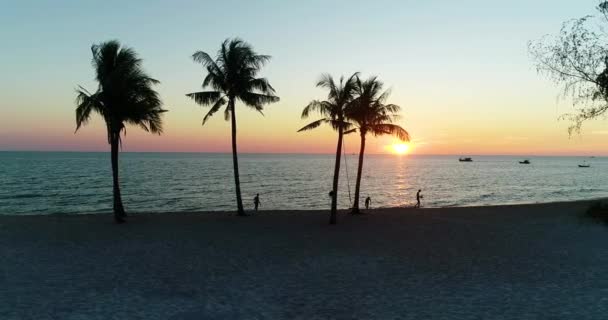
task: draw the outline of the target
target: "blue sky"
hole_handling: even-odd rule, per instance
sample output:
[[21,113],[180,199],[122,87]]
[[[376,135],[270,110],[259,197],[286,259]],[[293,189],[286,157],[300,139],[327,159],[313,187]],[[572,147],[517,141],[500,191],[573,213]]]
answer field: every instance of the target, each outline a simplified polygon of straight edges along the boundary
[[[377,74],[393,90],[392,101],[404,107],[403,126],[410,130],[422,153],[438,153],[456,146],[468,153],[495,153],[493,141],[470,143],[479,137],[511,143],[518,140],[522,146],[505,145],[514,153],[533,153],[535,144],[551,139],[551,148],[541,149],[540,153],[559,153],[562,146],[572,153],[596,152],[601,137],[594,137],[606,124],[601,122],[590,123],[586,135],[569,140],[566,131],[567,123],[555,121],[558,115],[571,109],[567,103],[555,103],[560,89],[536,74],[526,48],[528,42],[549,33],[555,34],[564,20],[594,13],[595,0],[528,1],[116,1],[0,1],[0,39],[3,43],[0,78],[3,95],[0,107],[4,116],[0,125],[0,149],[104,150],[103,126],[97,121],[77,135],[73,135],[74,88],[79,84],[94,90],[89,48],[91,44],[115,38],[141,53],[146,71],[163,82],[159,89],[170,112],[166,116],[166,134],[162,137],[152,137],[132,129],[126,141],[126,150],[219,151],[228,150],[228,125],[219,117],[203,129],[199,124],[204,112],[183,95],[198,89],[204,73],[189,57],[196,49],[214,53],[225,38],[237,36],[253,44],[257,51],[274,56],[263,72],[282,98],[281,102],[268,107],[265,118],[246,110],[241,112],[244,151],[268,147],[268,151],[330,151],[334,142],[331,138],[315,146],[315,138],[330,135],[329,130],[303,135],[294,133],[303,123],[298,115],[309,100],[323,97],[323,92],[313,85],[323,71],[338,75],[361,71],[364,75]],[[375,148],[378,153],[391,138],[377,139]],[[34,138],[33,127],[43,138]],[[287,145],[285,136],[294,142]]]

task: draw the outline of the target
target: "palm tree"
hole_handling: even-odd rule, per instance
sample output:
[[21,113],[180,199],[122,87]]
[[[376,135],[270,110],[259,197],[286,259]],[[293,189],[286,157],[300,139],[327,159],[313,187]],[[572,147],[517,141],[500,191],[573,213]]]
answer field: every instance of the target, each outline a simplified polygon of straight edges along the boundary
[[198,104],[211,107],[203,119],[203,125],[216,112],[225,105],[224,117],[231,120],[232,151],[238,215],[245,216],[243,207],[240,186],[237,151],[236,128],[236,114],[235,105],[237,100],[261,113],[265,104],[273,103],[279,101],[274,89],[265,78],[257,78],[258,73],[263,65],[270,60],[270,56],[257,54],[250,45],[239,39],[226,39],[222,44],[214,61],[209,54],[202,51],[195,52],[192,57],[194,61],[202,64],[208,72],[202,83],[203,90],[207,87],[211,90],[186,94]]
[[351,124],[346,121],[345,110],[347,106],[353,99],[355,91],[355,81],[359,73],[355,73],[344,82],[344,77],[341,77],[338,85],[331,76],[327,74],[323,75],[317,84],[317,87],[325,88],[329,90],[327,101],[321,101],[315,100],[311,102],[303,109],[301,117],[307,119],[311,112],[317,111],[323,118],[315,121],[301,128],[298,132],[306,131],[314,129],[325,123],[329,124],[334,130],[338,131],[338,137],[331,198],[331,207],[330,224],[336,224],[337,216],[337,198],[341,155],[344,131],[350,129]]
[[83,125],[87,124],[93,111],[102,116],[106,124],[108,142],[111,147],[111,161],[113,181],[113,207],[115,222],[123,223],[126,215],[122,202],[118,176],[118,155],[121,142],[121,133],[126,130],[126,124],[138,125],[147,132],[162,134],[162,121],[161,116],[164,112],[159,95],[152,87],[160,82],[148,76],[142,69],[142,61],[133,49],[124,47],[117,41],[109,41],[91,47],[93,57],[92,64],[95,70],[98,87],[94,94],[79,86],[77,92],[76,105],[76,131]]
[[400,106],[392,104],[384,104],[390,94],[389,90],[382,92],[383,83],[375,77],[371,77],[365,81],[361,81],[357,76],[355,83],[356,97],[347,108],[346,113],[347,117],[355,123],[356,127],[346,133],[354,132],[358,130],[360,134],[360,148],[354,202],[351,214],[355,214],[360,213],[359,206],[360,187],[361,181],[364,157],[366,138],[366,134],[371,132],[374,136],[387,135],[392,135],[403,141],[409,141],[409,133],[398,125],[391,123],[399,117],[395,114],[400,111]]

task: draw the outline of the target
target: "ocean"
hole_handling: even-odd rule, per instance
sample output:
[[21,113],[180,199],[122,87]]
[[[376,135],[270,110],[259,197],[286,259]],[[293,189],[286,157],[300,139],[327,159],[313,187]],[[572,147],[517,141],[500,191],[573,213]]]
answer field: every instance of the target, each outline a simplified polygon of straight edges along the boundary
[[[361,190],[361,206],[366,196],[372,197],[372,208],[406,206],[414,205],[416,190],[422,189],[424,207],[443,207],[531,203],[601,198],[608,196],[608,157],[530,157],[531,164],[527,165],[517,163],[524,158],[512,156],[473,156],[473,162],[459,162],[457,156],[385,155],[366,155]],[[109,153],[81,152],[0,152],[0,213],[9,215],[112,212],[112,179]],[[120,174],[123,202],[128,212],[233,211],[236,207],[231,154],[189,153],[125,153],[120,154]],[[259,192],[261,201],[261,210],[287,210],[329,209],[330,200],[327,193],[331,190],[334,160],[332,155],[271,154],[241,154],[239,158],[243,199],[246,210],[253,210],[253,197]],[[349,208],[354,194],[358,156],[348,154],[342,164],[339,193],[339,208]],[[579,168],[578,164],[585,160],[591,168]]]

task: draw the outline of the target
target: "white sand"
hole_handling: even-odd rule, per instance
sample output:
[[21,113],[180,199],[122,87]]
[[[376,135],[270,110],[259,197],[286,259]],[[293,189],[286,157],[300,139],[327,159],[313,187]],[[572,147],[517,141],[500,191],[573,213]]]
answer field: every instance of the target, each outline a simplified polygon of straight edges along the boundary
[[340,215],[338,226],[327,226],[327,212],[263,212],[254,217],[238,217],[225,214],[163,214],[134,216],[127,225],[113,225],[110,215],[0,217],[0,319],[389,319],[606,319],[608,315],[608,228],[580,219],[577,215],[588,207],[587,202],[536,205],[439,209],[385,209],[361,216]]

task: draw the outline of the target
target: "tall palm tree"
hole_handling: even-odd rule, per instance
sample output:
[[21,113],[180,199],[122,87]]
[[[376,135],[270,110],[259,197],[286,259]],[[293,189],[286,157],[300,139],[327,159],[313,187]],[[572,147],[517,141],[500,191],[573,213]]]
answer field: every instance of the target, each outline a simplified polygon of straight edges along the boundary
[[317,87],[325,88],[329,90],[327,101],[321,101],[315,100],[311,102],[303,109],[301,118],[308,118],[311,112],[316,112],[324,117],[301,128],[298,132],[306,131],[314,129],[325,123],[329,124],[332,128],[338,132],[338,140],[337,145],[333,180],[331,206],[330,224],[336,224],[337,216],[337,200],[340,165],[343,137],[345,131],[351,129],[351,124],[347,122],[345,111],[346,108],[353,99],[355,91],[355,83],[359,73],[355,73],[345,81],[343,76],[337,84],[332,77],[327,74],[323,75],[317,84]]
[[123,222],[126,215],[122,202],[118,176],[118,155],[121,142],[121,133],[126,130],[126,124],[137,125],[146,131],[158,134],[162,134],[162,121],[161,116],[164,112],[159,95],[152,87],[160,82],[148,76],[142,69],[142,61],[132,48],[122,47],[118,41],[108,41],[91,47],[93,57],[92,64],[95,70],[98,87],[94,94],[79,86],[77,92],[76,105],[76,131],[83,125],[87,124],[93,111],[102,116],[106,124],[108,142],[111,147],[111,161],[113,181],[113,208],[115,221],[119,223]]
[[403,141],[409,141],[410,137],[408,132],[400,126],[392,123],[399,118],[396,113],[400,111],[400,106],[393,104],[384,104],[390,95],[390,91],[382,91],[383,83],[374,76],[362,82],[357,76],[355,83],[356,98],[348,105],[346,112],[347,117],[354,123],[356,127],[348,132],[359,131],[360,137],[360,148],[354,202],[351,214],[355,214],[360,213],[359,206],[360,188],[364,157],[366,138],[367,133],[371,133],[375,136],[386,135],[392,135]]
[[265,104],[273,103],[279,101],[279,97],[275,96],[275,91],[266,78],[256,78],[262,66],[270,60],[270,56],[257,54],[250,45],[239,39],[226,39],[222,44],[214,61],[209,54],[202,51],[195,52],[192,57],[194,61],[202,64],[208,72],[202,83],[203,90],[207,87],[211,90],[186,94],[198,104],[211,107],[203,119],[203,125],[216,112],[225,105],[224,117],[231,120],[232,151],[238,215],[246,215],[243,207],[240,186],[237,150],[236,112],[235,107],[237,100],[261,113]]

